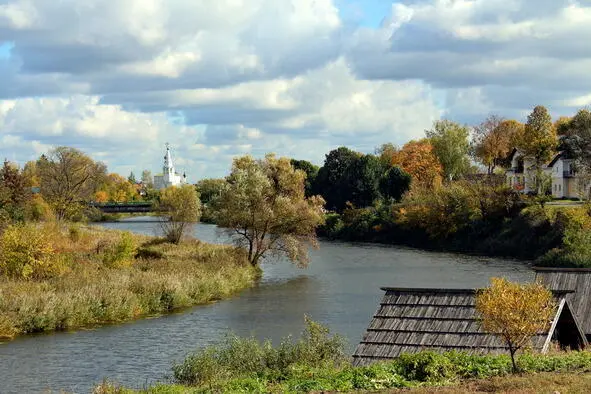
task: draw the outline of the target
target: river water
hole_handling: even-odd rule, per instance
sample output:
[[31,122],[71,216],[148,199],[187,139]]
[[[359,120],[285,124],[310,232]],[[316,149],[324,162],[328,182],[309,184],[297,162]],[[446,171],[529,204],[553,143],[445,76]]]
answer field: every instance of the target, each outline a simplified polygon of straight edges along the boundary
[[[320,249],[311,251],[311,263],[308,269],[298,269],[284,261],[266,262],[263,266],[264,274],[260,285],[231,299],[186,310],[180,313],[123,324],[55,334],[20,337],[13,341],[0,344],[0,393],[34,393],[49,390],[86,393],[105,377],[128,386],[140,388],[155,382],[167,380],[173,361],[180,361],[190,351],[216,341],[229,330],[241,335],[251,335],[276,341],[290,334],[297,336],[303,330],[305,313],[349,339],[351,351],[361,337],[382,296],[380,286],[473,288],[487,285],[490,276],[502,276],[515,281],[533,280],[533,272],[524,265],[514,261],[440,253],[380,245],[333,242],[321,242]],[[157,233],[157,225],[148,218],[103,224],[107,227],[149,234]],[[196,224],[194,229],[195,236],[207,242],[224,243],[227,239],[212,225]]]

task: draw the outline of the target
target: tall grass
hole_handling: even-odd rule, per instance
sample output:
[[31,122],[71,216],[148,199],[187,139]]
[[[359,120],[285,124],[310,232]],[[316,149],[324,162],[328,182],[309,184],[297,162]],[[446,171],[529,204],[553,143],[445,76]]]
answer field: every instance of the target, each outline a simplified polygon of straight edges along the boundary
[[51,224],[52,228],[38,228],[42,232],[52,234],[51,244],[53,253],[58,254],[64,264],[59,274],[40,280],[34,280],[6,275],[0,277],[0,338],[11,338],[19,334],[71,329],[98,324],[120,322],[150,315],[165,313],[178,309],[221,299],[253,284],[257,274],[247,263],[243,252],[227,246],[205,244],[194,240],[175,245],[117,231],[83,227],[75,228]]

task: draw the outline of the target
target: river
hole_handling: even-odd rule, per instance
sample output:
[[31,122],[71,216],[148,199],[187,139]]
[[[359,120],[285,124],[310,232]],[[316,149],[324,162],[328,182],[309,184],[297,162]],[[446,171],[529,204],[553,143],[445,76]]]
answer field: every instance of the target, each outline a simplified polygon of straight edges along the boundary
[[[278,340],[288,334],[298,336],[304,325],[303,318],[306,314],[348,338],[351,350],[355,347],[376,309],[382,294],[379,286],[467,288],[487,285],[490,276],[503,276],[511,280],[524,281],[533,279],[533,273],[528,267],[515,261],[431,252],[383,245],[321,242],[320,249],[311,251],[311,263],[308,269],[297,269],[285,261],[266,262],[263,266],[264,274],[260,284],[231,299],[165,316],[87,330],[21,337],[13,341],[0,344],[0,393],[33,393],[48,390],[88,393],[95,384],[107,378],[132,387],[141,387],[166,379],[173,361],[180,361],[189,351],[214,342],[230,329],[238,334]],[[155,234],[158,225],[149,218],[103,224],[109,228],[123,229],[146,234]],[[213,225],[197,224],[194,228],[195,236],[207,242],[225,243],[226,239]]]

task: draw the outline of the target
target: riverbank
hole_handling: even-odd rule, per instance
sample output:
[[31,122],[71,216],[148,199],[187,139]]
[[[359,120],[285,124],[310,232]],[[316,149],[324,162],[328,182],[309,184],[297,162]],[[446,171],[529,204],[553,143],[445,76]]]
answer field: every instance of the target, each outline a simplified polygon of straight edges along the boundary
[[326,220],[326,224],[319,229],[319,235],[330,240],[357,241],[408,246],[426,250],[460,253],[473,255],[503,257],[529,261],[536,261],[536,265],[567,267],[591,267],[591,217],[587,206],[545,206],[533,205],[521,208],[510,214],[484,219],[460,212],[462,207],[453,206],[441,213],[429,205],[413,206],[395,205],[391,207],[375,207],[347,210],[342,214],[328,214]]
[[325,331],[303,337],[297,344],[286,340],[277,348],[273,349],[267,344],[258,344],[252,339],[230,338],[224,343],[188,356],[184,362],[173,367],[173,382],[169,384],[158,384],[139,390],[130,389],[105,381],[95,389],[94,393],[107,394],[161,394],[225,392],[262,393],[302,393],[335,392],[358,393],[362,392],[383,393],[412,392],[420,393],[443,392],[520,392],[550,392],[570,389],[588,392],[582,387],[591,387],[591,351],[558,352],[549,354],[522,354],[518,356],[518,365],[522,372],[516,375],[511,373],[511,361],[507,355],[488,355],[482,356],[456,352],[442,353],[425,352],[414,354],[404,354],[395,360],[362,367],[353,367],[339,351],[339,338],[327,336]]
[[40,224],[28,224],[7,229],[1,237],[5,247],[1,256],[4,275],[0,280],[0,339],[7,340],[23,334],[67,330],[104,324],[111,324],[164,313],[225,298],[254,284],[259,274],[247,264],[244,253],[230,246],[208,244],[192,239],[175,246],[156,238],[112,230],[74,225]]
[[[371,393],[394,394],[400,393],[411,394],[455,394],[459,393],[470,394],[498,393],[509,394],[567,393],[591,393],[591,374],[583,372],[565,372],[561,373],[549,372],[541,372],[512,376],[494,377],[485,379],[469,380],[452,385],[374,390],[357,390],[352,393]],[[203,390],[180,386],[156,386],[142,391],[132,391],[106,384],[96,389],[95,394],[180,394],[203,393]]]

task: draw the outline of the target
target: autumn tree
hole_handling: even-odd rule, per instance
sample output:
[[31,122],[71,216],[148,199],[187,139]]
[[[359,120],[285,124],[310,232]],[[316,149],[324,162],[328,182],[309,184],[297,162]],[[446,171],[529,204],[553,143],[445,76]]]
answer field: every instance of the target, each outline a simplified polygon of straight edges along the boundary
[[31,197],[30,189],[27,185],[26,180],[16,165],[5,160],[0,170],[0,222],[5,221],[22,221],[25,217],[25,209],[27,204]]
[[308,245],[317,246],[316,227],[324,222],[323,208],[324,200],[318,196],[305,198],[305,173],[300,170],[295,170],[287,158],[276,158],[273,154],[269,154],[264,159],[256,160],[248,155],[234,160],[231,173],[227,178],[227,186],[216,203],[216,221],[220,227],[225,227],[237,245],[245,247],[248,252],[248,259],[253,266],[257,266],[263,258],[269,254],[284,255],[299,266],[306,266],[309,260],[307,250]]
[[25,179],[27,186],[32,187],[40,187],[40,182],[37,169],[37,161],[28,161],[24,166],[22,170],[22,175]]
[[42,155],[37,162],[37,167],[40,183],[41,193],[44,199],[53,209],[58,219],[66,219],[79,212],[85,202],[92,200],[94,195],[106,174],[106,168],[104,164],[94,161],[88,156],[75,148],[65,147],[59,147],[52,150],[46,155]]
[[531,158],[533,162],[532,170],[536,173],[533,189],[541,192],[542,173],[544,164],[550,159],[555,152],[557,145],[557,135],[550,115],[545,107],[537,105],[528,117],[522,136],[518,141],[518,148],[524,156]]
[[160,221],[160,226],[165,237],[171,243],[178,244],[182,239],[187,229],[191,224],[199,220],[201,213],[201,205],[198,194],[194,187],[190,185],[184,185],[180,186],[171,186],[161,191],[159,201],[157,205],[157,211],[161,213],[164,220]]
[[435,121],[432,129],[426,131],[426,135],[433,147],[433,151],[442,165],[444,177],[450,181],[458,178],[467,173],[470,168],[469,156],[470,146],[468,138],[470,133],[469,128],[452,121],[443,119]]
[[520,284],[510,282],[502,278],[492,278],[490,287],[478,291],[476,297],[476,309],[480,316],[482,328],[489,333],[499,336],[507,345],[511,357],[514,373],[518,370],[515,359],[515,353],[530,342],[531,338],[541,331],[545,331],[549,326],[556,309],[552,293],[539,283]]
[[474,127],[474,131],[472,143],[475,158],[487,167],[487,171],[489,175],[493,173],[496,167],[504,165],[509,154],[514,147],[516,139],[523,131],[524,125],[514,120],[505,120],[495,115],[491,115],[479,125]]
[[433,151],[433,147],[428,140],[424,139],[419,141],[411,141],[405,144],[393,157],[392,164],[400,167],[407,173],[411,175],[413,188],[415,187],[432,188],[441,183],[442,172],[443,172],[441,164]]
[[109,201],[109,195],[106,191],[102,190],[100,190],[96,192],[94,196],[94,201],[98,203],[105,203]]
[[[106,193],[108,202],[109,201],[121,203],[136,200],[139,196],[134,184],[131,184],[127,178],[115,173],[110,173],[105,177],[99,187],[99,192],[101,191]],[[97,192],[94,199],[98,196],[103,197],[103,195]]]
[[383,165],[387,170],[392,165],[394,158],[398,152],[398,148],[394,144],[390,143],[386,143],[381,145],[375,149],[375,153],[380,159]]

